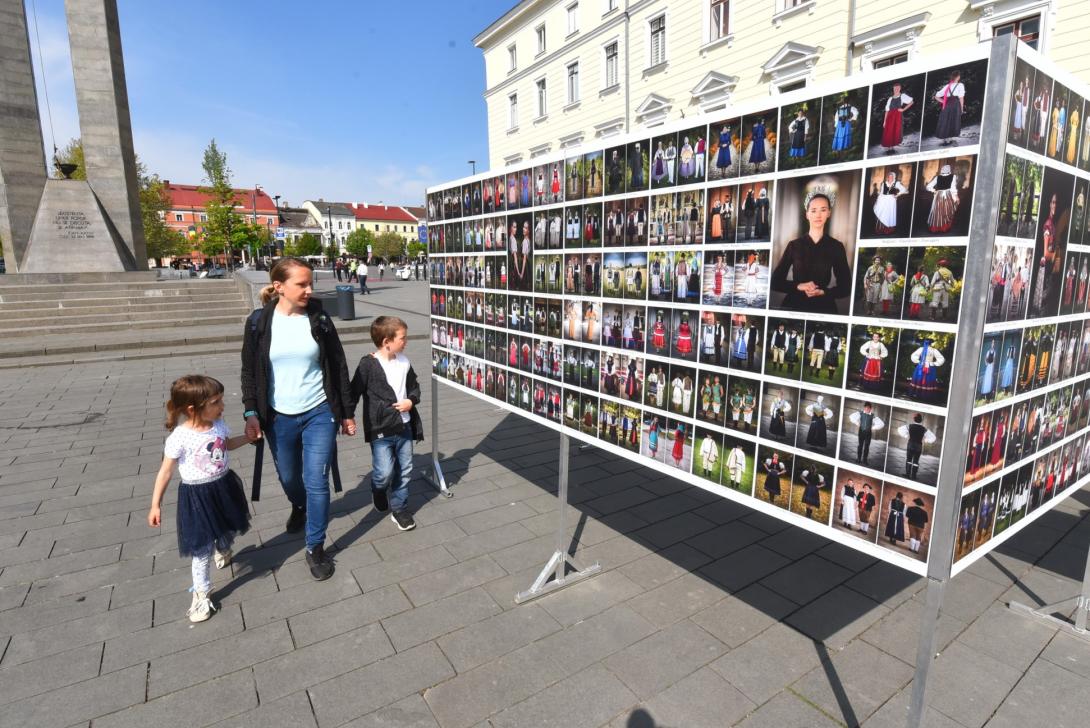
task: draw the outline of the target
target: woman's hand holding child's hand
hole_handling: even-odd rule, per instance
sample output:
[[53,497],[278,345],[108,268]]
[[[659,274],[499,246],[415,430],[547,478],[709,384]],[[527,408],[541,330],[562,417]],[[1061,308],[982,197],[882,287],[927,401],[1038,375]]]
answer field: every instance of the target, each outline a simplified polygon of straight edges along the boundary
[[392,405],[396,410],[403,413],[408,412],[412,409],[413,405],[412,401],[409,399],[404,399],[397,402]]

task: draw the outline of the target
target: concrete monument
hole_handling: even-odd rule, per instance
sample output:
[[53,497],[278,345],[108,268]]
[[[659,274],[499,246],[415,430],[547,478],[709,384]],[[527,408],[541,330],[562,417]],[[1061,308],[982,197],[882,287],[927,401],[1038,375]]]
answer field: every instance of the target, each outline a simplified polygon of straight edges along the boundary
[[66,0],[65,4],[87,180],[46,179],[41,130],[23,0],[0,0],[0,231],[8,270],[15,273],[90,272],[116,272],[146,270],[146,253],[122,53],[116,0]]

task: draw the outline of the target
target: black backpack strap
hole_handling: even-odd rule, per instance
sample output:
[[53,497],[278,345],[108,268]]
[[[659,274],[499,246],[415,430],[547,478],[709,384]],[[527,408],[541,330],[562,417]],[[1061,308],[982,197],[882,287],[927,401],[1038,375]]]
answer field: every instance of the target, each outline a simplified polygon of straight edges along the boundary
[[339,493],[343,491],[340,470],[339,471],[338,452],[335,437],[331,454],[331,467],[333,483],[335,492]]
[[258,502],[260,498],[261,479],[263,462],[263,457],[265,446],[265,441],[263,437],[255,442],[256,449],[255,454],[253,474],[251,488],[251,501]]

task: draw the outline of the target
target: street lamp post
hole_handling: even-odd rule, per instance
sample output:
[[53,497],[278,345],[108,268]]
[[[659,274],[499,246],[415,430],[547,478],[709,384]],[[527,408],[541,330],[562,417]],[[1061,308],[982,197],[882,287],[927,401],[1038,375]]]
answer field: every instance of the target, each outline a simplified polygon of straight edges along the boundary
[[327,204],[326,210],[328,226],[329,226],[329,246],[332,247],[334,246],[334,235],[331,214],[331,207]]
[[[279,203],[280,195],[275,195],[273,198],[276,211],[276,219],[278,230],[281,226],[281,221],[279,213]],[[268,242],[270,249],[275,249],[275,245],[270,238]]]
[[468,160],[468,162],[471,166],[471,174],[475,175],[476,171],[475,169],[475,165],[476,161],[474,160]]
[[[256,184],[252,193],[253,221],[253,225],[255,236],[256,238],[257,222],[257,215],[256,198],[257,194],[260,189],[260,185]],[[256,253],[252,246],[251,251],[252,258],[256,259]]]

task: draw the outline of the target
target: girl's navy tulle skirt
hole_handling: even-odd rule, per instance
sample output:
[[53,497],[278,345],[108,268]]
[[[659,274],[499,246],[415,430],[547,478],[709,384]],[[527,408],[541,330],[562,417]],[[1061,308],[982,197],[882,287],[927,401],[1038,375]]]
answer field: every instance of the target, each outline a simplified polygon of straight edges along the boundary
[[215,481],[194,485],[182,483],[178,491],[177,516],[177,535],[180,555],[184,557],[207,553],[210,545],[222,553],[230,548],[236,535],[244,534],[250,527],[250,512],[241,479],[234,471],[228,470],[226,474]]

